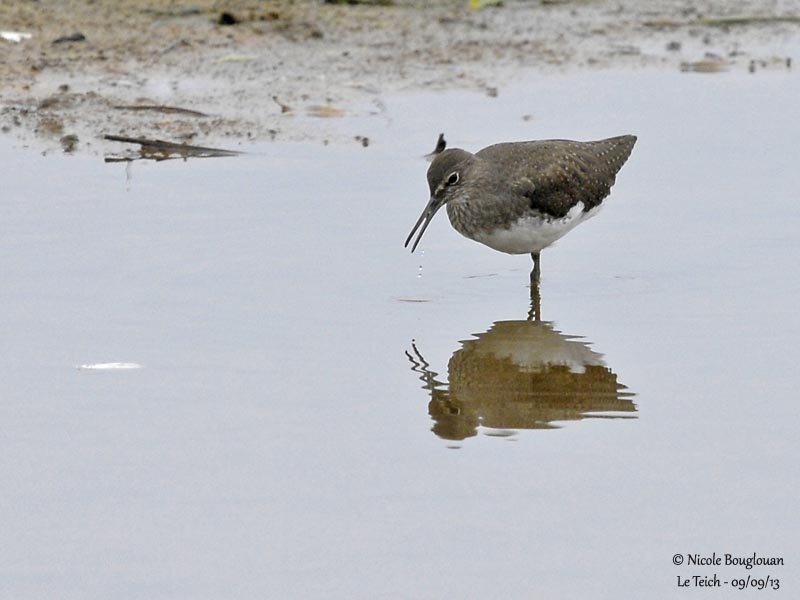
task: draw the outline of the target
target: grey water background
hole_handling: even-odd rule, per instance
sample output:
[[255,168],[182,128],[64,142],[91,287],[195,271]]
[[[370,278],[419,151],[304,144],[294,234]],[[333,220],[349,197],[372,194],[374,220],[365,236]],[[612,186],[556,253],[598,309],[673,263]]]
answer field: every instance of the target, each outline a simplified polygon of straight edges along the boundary
[[[443,597],[668,598],[708,594],[708,590],[677,590],[677,575],[781,577],[786,594],[797,586],[798,316],[800,225],[797,100],[800,89],[796,72],[673,74],[631,71],[524,78],[495,97],[463,92],[411,94],[388,98],[383,118],[344,118],[336,127],[371,137],[371,146],[274,143],[237,158],[106,165],[98,157],[46,155],[3,139],[0,262],[1,397],[0,598],[439,598]],[[415,347],[447,386],[448,360],[499,322],[526,319],[530,258],[505,256],[461,238],[439,214],[414,256],[401,245],[427,199],[424,159],[441,130],[451,145],[474,150],[498,141],[560,137],[584,140],[634,132],[640,139],[601,214],[543,253],[542,312],[554,329],[581,339],[633,394],[633,418],[590,418],[552,422],[549,430],[477,428],[472,438],[444,440],[432,432],[431,395],[405,355]],[[784,556],[785,567],[697,569],[672,565],[674,553]],[[117,361],[141,363],[140,371],[80,371],[76,365]]]

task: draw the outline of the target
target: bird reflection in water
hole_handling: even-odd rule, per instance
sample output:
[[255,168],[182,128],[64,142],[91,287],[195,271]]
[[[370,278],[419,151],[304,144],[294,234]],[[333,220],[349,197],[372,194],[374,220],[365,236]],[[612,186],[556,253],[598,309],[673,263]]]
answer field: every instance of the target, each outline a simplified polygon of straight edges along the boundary
[[552,322],[538,320],[539,314],[537,305],[526,320],[496,322],[485,332],[463,342],[448,361],[447,383],[437,380],[438,373],[432,370],[415,343],[406,355],[430,394],[429,413],[434,421],[432,431],[441,438],[448,440],[461,440],[477,435],[479,427],[488,428],[487,435],[508,436],[521,429],[550,429],[560,427],[555,423],[593,418],[635,418],[636,407],[626,387],[618,382],[616,374],[604,364],[602,355],[592,350],[582,338],[566,335],[555,329]]

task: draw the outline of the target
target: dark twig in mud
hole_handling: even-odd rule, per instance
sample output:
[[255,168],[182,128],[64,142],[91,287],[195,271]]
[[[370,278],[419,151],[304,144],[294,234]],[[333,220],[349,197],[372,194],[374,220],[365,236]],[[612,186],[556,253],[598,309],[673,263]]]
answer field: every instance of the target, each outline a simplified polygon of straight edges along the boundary
[[71,42],[81,42],[86,41],[86,37],[83,33],[77,32],[72,34],[60,36],[52,41],[52,44],[61,44]]
[[[158,161],[176,158],[203,157],[228,157],[238,155],[242,152],[207,147],[195,146],[158,140],[111,135],[105,135],[103,139],[124,143],[137,144],[141,146],[141,156],[135,158],[151,159]],[[134,157],[106,157],[105,162],[117,162],[134,160]]]
[[324,0],[324,4],[336,4],[359,5],[386,6],[394,6],[395,4],[394,0]]
[[434,150],[431,154],[438,154],[444,151],[446,147],[446,141],[443,133],[440,133]]
[[429,154],[424,157],[430,160],[434,158],[438,154],[442,153],[446,148],[446,141],[443,133],[440,133],[435,147],[433,151]]
[[149,111],[160,112],[170,114],[182,114],[200,117],[207,117],[207,114],[199,111],[177,107],[162,105],[117,105],[112,108],[119,110],[144,111]]
[[721,72],[727,70],[731,63],[721,58],[715,57],[706,57],[708,58],[693,62],[681,62],[680,66],[680,70],[684,72],[712,73]]
[[284,113],[291,112],[291,107],[281,102],[276,95],[272,95],[272,99],[281,109],[281,113]]
[[783,16],[756,16],[722,17],[708,17],[698,19],[697,24],[708,26],[718,26],[722,27],[740,25],[763,24],[786,23],[791,23],[800,24],[800,15],[785,15]]
[[699,26],[716,27],[722,27],[787,23],[791,23],[800,24],[800,15],[766,16],[750,15],[752,16],[705,17],[701,17],[690,21],[679,21],[666,18],[647,21],[644,22],[644,26],[656,28],[670,28]]

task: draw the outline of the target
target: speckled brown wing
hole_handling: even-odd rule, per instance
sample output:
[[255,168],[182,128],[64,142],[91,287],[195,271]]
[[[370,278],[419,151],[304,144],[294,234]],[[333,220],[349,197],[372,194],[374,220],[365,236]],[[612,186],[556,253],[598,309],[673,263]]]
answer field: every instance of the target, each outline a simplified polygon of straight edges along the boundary
[[483,159],[502,162],[509,175],[509,184],[516,193],[524,195],[530,202],[530,208],[557,218],[564,217],[577,202],[582,202],[586,211],[598,206],[609,194],[616,175],[629,157],[637,138],[631,134],[592,142],[578,142],[566,140],[557,140],[496,144],[480,151],[475,155]]

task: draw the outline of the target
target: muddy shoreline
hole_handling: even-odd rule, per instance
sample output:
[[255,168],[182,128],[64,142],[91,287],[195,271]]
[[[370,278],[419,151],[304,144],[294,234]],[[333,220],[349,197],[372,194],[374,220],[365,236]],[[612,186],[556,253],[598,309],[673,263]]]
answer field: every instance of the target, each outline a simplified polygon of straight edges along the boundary
[[774,2],[767,10],[761,2],[615,1],[506,1],[498,7],[485,2],[450,1],[431,3],[409,0],[371,4],[329,4],[319,1],[275,2],[198,0],[171,4],[154,0],[131,3],[45,0],[0,6],[0,31],[31,34],[18,42],[2,38],[0,125],[3,134],[47,150],[106,152],[114,145],[102,139],[104,135],[137,136],[203,145],[285,140],[355,143],[354,138],[327,125],[339,117],[381,115],[383,96],[407,90],[464,88],[496,95],[523,70],[558,73],[569,69],[644,68],[712,72],[792,68],[792,49],[799,48],[800,14],[790,2]]

